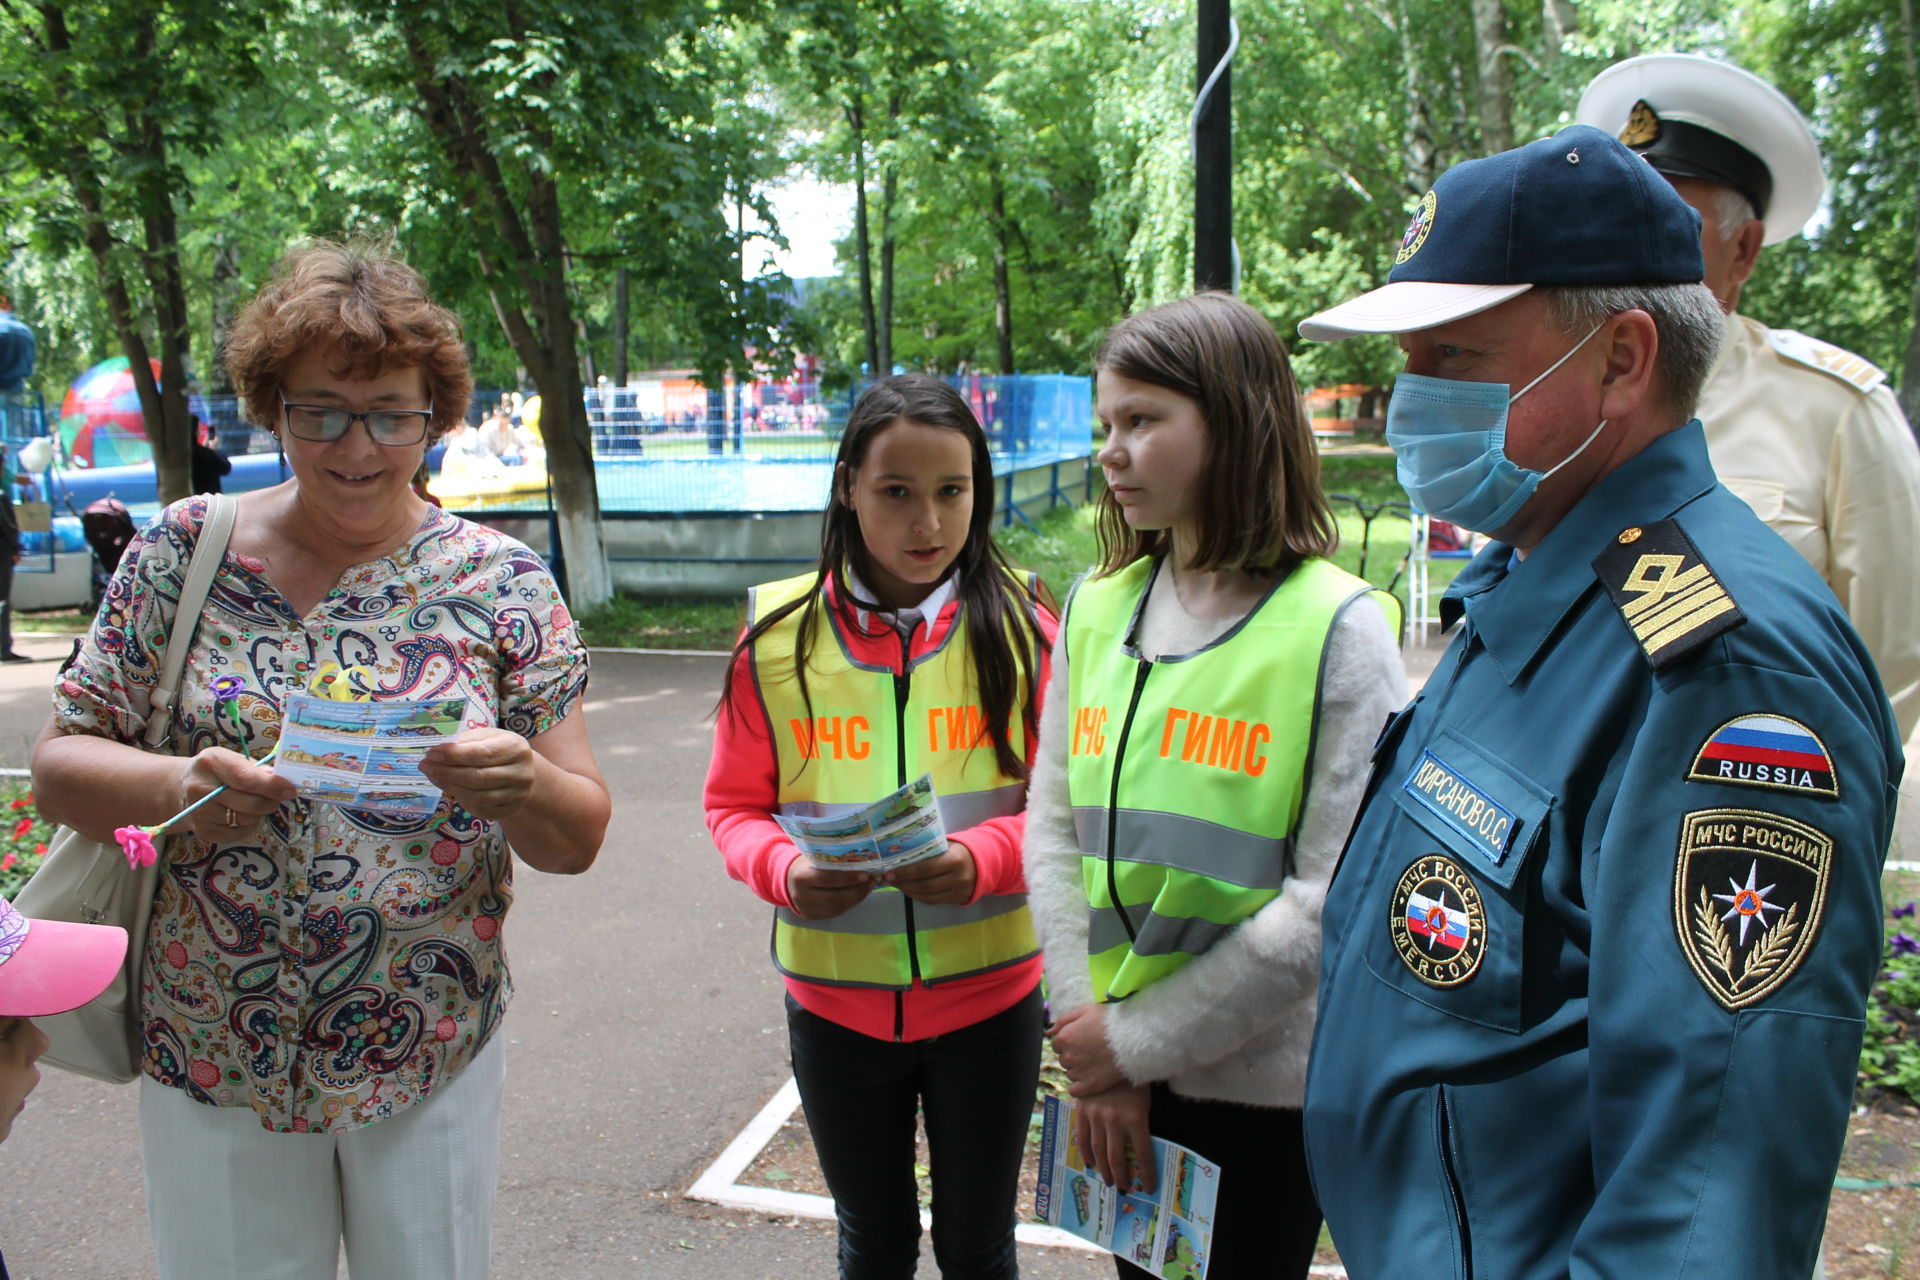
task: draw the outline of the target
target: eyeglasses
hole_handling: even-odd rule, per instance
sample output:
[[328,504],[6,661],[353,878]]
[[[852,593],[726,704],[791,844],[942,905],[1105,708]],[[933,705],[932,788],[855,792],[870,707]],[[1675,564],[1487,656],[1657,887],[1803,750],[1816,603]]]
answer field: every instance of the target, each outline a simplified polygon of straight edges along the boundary
[[405,447],[420,443],[424,439],[433,417],[432,406],[425,410],[380,410],[358,413],[336,407],[287,402],[282,393],[280,397],[289,431],[299,439],[318,442],[333,442],[342,438],[356,420],[364,422],[371,438],[378,444],[393,447]]

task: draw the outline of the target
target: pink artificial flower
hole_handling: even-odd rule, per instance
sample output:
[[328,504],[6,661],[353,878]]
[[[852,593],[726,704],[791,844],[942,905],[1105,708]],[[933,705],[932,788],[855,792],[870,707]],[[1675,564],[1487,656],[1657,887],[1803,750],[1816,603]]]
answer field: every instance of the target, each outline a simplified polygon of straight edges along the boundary
[[157,853],[154,845],[152,832],[147,828],[136,826],[127,826],[115,830],[115,838],[125,852],[131,866],[136,867],[151,865],[156,861]]

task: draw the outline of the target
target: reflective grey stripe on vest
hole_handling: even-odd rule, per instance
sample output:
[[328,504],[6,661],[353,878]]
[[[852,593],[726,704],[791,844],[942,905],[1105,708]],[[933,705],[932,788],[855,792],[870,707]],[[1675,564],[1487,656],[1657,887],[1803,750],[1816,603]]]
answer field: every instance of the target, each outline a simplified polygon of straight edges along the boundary
[[[1025,807],[1026,789],[1024,784],[1016,783],[983,791],[950,795],[939,795],[937,799],[943,825],[948,832],[966,830],[992,818],[1005,817],[1020,813]],[[787,816],[816,817],[838,817],[870,807],[871,803],[835,803],[800,800],[781,802],[779,812]]]
[[[1153,915],[1145,904],[1131,909],[1131,918],[1137,921],[1144,919],[1139,935],[1131,940],[1132,952],[1143,956],[1177,954],[1202,955],[1241,923],[1221,924],[1198,918],[1184,918]],[[1090,955],[1129,945],[1130,939],[1119,912],[1111,908],[1090,908],[1087,951]]]
[[[862,935],[903,934],[905,926],[901,895],[897,889],[885,888],[875,890],[855,906],[837,916],[819,920],[805,919],[786,907],[775,907],[777,917],[790,926],[818,931]],[[1026,905],[1026,894],[985,895],[971,905],[914,904],[914,926],[917,933],[958,925],[984,921],[1019,910]]]
[[[1121,809],[1120,833],[1113,855],[1116,860],[1164,866],[1196,873],[1221,882],[1249,888],[1280,889],[1293,864],[1293,837],[1272,838],[1262,837],[1197,818],[1150,811]],[[1073,810],[1078,846],[1084,855],[1104,859],[1106,852],[1107,809],[1084,805]]]

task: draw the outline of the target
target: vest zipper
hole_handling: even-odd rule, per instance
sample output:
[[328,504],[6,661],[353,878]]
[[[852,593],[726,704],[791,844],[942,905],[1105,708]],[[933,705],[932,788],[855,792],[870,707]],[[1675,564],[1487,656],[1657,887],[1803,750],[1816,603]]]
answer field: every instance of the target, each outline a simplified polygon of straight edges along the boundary
[[1111,775],[1107,815],[1105,856],[1109,897],[1127,932],[1130,944],[1137,939],[1137,932],[1120,898],[1114,864],[1117,822],[1117,804],[1121,773],[1131,728],[1144,687],[1153,663],[1144,657],[1139,660],[1132,692],[1119,736]]
[[[901,670],[893,676],[896,716],[897,786],[903,787],[908,783],[905,715],[910,696],[911,666],[908,634],[898,632],[901,650]],[[920,960],[918,955],[913,903],[907,895],[901,893],[904,914],[911,980],[922,980]],[[903,1038],[904,995],[896,992],[896,1042]]]

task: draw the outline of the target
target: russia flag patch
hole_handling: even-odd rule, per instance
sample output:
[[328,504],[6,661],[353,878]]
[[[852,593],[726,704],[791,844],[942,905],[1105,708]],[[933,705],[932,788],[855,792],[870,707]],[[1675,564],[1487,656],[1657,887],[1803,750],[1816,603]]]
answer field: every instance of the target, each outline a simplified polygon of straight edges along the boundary
[[1815,732],[1797,720],[1774,714],[1749,714],[1727,722],[1711,734],[1697,753],[1686,776],[1689,781],[1721,783],[1813,795],[1828,799],[1838,799],[1838,783],[1830,754]]

